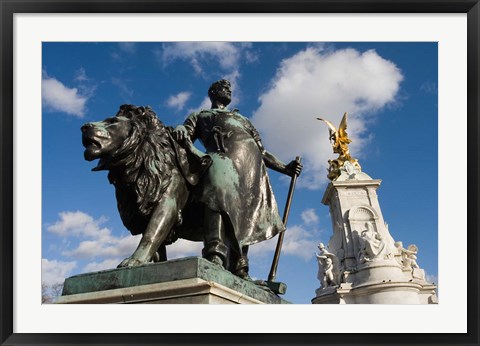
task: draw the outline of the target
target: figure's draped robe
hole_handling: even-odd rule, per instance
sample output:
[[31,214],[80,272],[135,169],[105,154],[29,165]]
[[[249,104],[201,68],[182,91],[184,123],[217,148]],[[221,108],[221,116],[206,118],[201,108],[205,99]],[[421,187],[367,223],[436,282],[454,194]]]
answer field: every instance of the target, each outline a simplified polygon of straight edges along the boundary
[[210,209],[221,213],[225,223],[228,241],[240,252],[243,246],[250,245],[270,238],[285,230],[279,214],[278,209],[267,173],[262,154],[257,143],[260,139],[258,133],[249,120],[235,110],[217,109],[210,109],[190,114],[184,123],[192,141],[199,139],[212,159],[212,164],[196,188],[195,197]]

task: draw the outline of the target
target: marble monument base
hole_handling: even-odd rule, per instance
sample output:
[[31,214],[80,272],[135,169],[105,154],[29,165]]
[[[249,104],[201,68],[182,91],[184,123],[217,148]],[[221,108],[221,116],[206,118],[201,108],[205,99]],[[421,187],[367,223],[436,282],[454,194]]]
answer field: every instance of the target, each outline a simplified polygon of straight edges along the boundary
[[99,304],[116,303],[125,304],[129,303],[152,304],[282,304],[289,303],[267,289],[245,280],[241,279],[220,267],[200,257],[189,257],[160,263],[148,264],[138,267],[114,269],[78,275],[66,279],[62,295],[56,302],[60,304]]
[[387,260],[367,263],[350,272],[345,272],[345,281],[338,286],[332,286],[324,288],[320,288],[316,290],[316,297],[311,300],[313,304],[437,304],[436,285],[425,281],[423,270],[419,269],[407,270],[401,267],[393,260],[389,261]]

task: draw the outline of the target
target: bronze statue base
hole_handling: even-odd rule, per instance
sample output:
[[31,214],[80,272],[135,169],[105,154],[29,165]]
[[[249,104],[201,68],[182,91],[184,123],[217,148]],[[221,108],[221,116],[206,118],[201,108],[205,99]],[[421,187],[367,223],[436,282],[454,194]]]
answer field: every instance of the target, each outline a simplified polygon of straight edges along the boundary
[[66,279],[63,292],[57,303],[64,304],[91,304],[124,303],[189,304],[286,304],[290,303],[277,295],[257,285],[253,282],[244,280],[199,256],[186,258],[157,263],[148,264],[136,267],[130,267],[77,275]]

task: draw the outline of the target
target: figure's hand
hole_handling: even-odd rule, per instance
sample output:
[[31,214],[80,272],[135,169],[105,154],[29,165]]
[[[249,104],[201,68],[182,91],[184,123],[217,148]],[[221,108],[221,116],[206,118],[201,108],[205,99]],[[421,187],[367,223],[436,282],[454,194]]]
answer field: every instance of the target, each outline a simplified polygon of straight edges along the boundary
[[187,130],[184,125],[179,125],[174,129],[173,134],[174,139],[180,143],[185,143],[185,142],[189,135]]
[[286,167],[286,174],[292,177],[295,175],[299,176],[303,168],[303,166],[300,161],[294,160],[293,159]]

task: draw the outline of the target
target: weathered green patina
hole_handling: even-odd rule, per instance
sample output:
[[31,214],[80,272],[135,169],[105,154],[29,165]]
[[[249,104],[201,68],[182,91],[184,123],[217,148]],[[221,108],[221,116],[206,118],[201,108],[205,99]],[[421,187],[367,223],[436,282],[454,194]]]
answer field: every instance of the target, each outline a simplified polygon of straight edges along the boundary
[[251,282],[241,279],[228,271],[200,257],[189,257],[160,263],[148,264],[136,267],[132,267],[116,269],[84,274],[73,276],[65,280],[63,292],[63,296],[92,292],[96,292],[115,289],[133,287],[196,278],[214,282],[268,304],[288,304],[289,302],[268,291],[268,290]]
[[177,126],[173,133],[174,138],[180,143],[192,143],[199,140],[206,149],[206,154],[212,159],[212,163],[193,192],[194,199],[203,211],[202,223],[190,227],[203,227],[201,232],[193,232],[204,234],[204,243],[203,256],[212,262],[223,266],[242,278],[249,280],[248,247],[253,244],[267,240],[284,231],[285,227],[281,219],[267,172],[267,167],[291,176],[301,173],[301,165],[294,161],[287,165],[265,149],[261,141],[259,134],[250,121],[237,110],[226,108],[231,101],[231,83],[227,80],[220,80],[212,84],[208,92],[212,108],[191,113],[182,125]]
[[212,165],[205,175],[199,187],[200,191],[199,199],[212,210],[221,212],[227,218],[235,237],[234,241],[239,243],[236,247],[238,253],[243,246],[253,244],[270,238],[284,230],[267,173],[263,155],[257,144],[260,140],[259,134],[248,119],[235,110],[224,109],[211,109],[193,113],[187,118],[184,124],[191,136],[191,140],[199,139],[205,147],[208,155],[212,158]]
[[180,237],[196,241],[203,241],[201,230],[183,235],[172,230],[180,223],[182,210],[188,207],[191,187],[196,185],[210,163],[210,158],[198,151],[192,152],[188,148],[181,148],[171,135],[172,128],[166,128],[150,107],[139,107],[132,105],[122,105],[116,115],[97,122],[86,123],[82,127],[82,141],[85,148],[84,157],[89,161],[100,159],[93,171],[108,170],[108,181],[114,185],[118,208],[123,224],[133,235],[142,234],[140,242],[134,253],[119,264],[119,266],[136,266],[155,260],[166,260],[165,246]]

